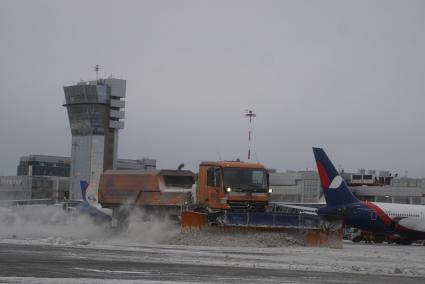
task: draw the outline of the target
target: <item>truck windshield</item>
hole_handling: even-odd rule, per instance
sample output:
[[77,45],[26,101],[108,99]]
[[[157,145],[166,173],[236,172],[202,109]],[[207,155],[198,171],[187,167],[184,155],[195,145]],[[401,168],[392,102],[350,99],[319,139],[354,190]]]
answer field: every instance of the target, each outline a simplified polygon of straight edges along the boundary
[[224,168],[223,171],[224,184],[225,188],[229,187],[235,191],[260,192],[267,192],[267,178],[266,171],[263,169],[237,168]]

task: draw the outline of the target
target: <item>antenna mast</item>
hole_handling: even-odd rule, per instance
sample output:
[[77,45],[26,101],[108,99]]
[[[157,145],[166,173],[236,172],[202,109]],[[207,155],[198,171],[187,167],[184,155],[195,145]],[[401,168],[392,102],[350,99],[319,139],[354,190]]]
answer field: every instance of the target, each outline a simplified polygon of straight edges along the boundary
[[256,116],[256,114],[251,110],[247,110],[245,116],[249,118],[249,138],[248,136],[249,141],[248,156],[248,160],[250,160],[251,144],[251,132],[252,118],[255,118]]
[[98,64],[97,63],[94,67],[94,71],[96,72],[96,80],[98,80],[98,73],[101,68],[102,67]]

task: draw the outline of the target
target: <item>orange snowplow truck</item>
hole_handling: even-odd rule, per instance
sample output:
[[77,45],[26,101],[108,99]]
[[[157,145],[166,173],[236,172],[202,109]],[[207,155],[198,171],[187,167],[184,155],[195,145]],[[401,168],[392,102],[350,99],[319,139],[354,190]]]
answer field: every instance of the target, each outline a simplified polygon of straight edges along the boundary
[[202,162],[199,167],[196,190],[196,197],[195,201],[196,205],[212,209],[230,210],[239,211],[264,211],[268,204],[270,197],[271,189],[269,189],[269,176],[267,171],[262,164],[255,163],[233,162]]
[[223,210],[246,211],[264,211],[268,204],[270,197],[269,180],[268,173],[262,164],[238,162],[201,162],[195,185],[195,175],[192,171],[180,170],[151,170],[147,171],[109,170],[102,174],[99,183],[98,197],[100,205],[113,209],[128,205],[156,211],[167,211],[172,214],[176,214],[184,208],[213,210],[218,211]]

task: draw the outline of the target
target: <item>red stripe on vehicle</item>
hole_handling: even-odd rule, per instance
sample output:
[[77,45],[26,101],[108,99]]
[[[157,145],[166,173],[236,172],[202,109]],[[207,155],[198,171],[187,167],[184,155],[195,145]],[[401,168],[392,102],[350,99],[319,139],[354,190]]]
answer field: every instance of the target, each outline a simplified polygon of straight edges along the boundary
[[330,180],[327,174],[326,170],[322,164],[317,160],[316,162],[320,178],[321,184],[324,189],[327,188],[329,188],[330,182]]
[[373,203],[367,202],[363,202],[366,206],[375,211],[375,212],[379,218],[380,219],[386,224],[389,225],[391,224],[392,220],[382,209],[375,204]]

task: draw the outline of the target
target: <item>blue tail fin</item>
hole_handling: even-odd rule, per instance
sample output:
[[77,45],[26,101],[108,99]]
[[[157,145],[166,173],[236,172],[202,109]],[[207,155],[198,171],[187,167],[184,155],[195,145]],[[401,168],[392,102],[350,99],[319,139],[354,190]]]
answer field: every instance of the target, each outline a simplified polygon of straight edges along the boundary
[[360,202],[352,193],[349,189],[345,182],[339,174],[330,160],[322,148],[313,148],[313,150],[320,178],[321,183],[327,204],[332,206],[337,205],[350,204],[348,203]]
[[112,210],[108,208],[102,208],[101,204],[98,203],[97,198],[97,194],[89,184],[85,181],[81,179],[80,184],[83,202],[79,208],[80,212],[87,213],[91,216],[99,219],[106,220],[110,220],[112,216]]
[[86,193],[87,189],[89,184],[85,181],[81,180],[80,182],[80,186],[82,194],[82,199],[86,202],[87,202]]

